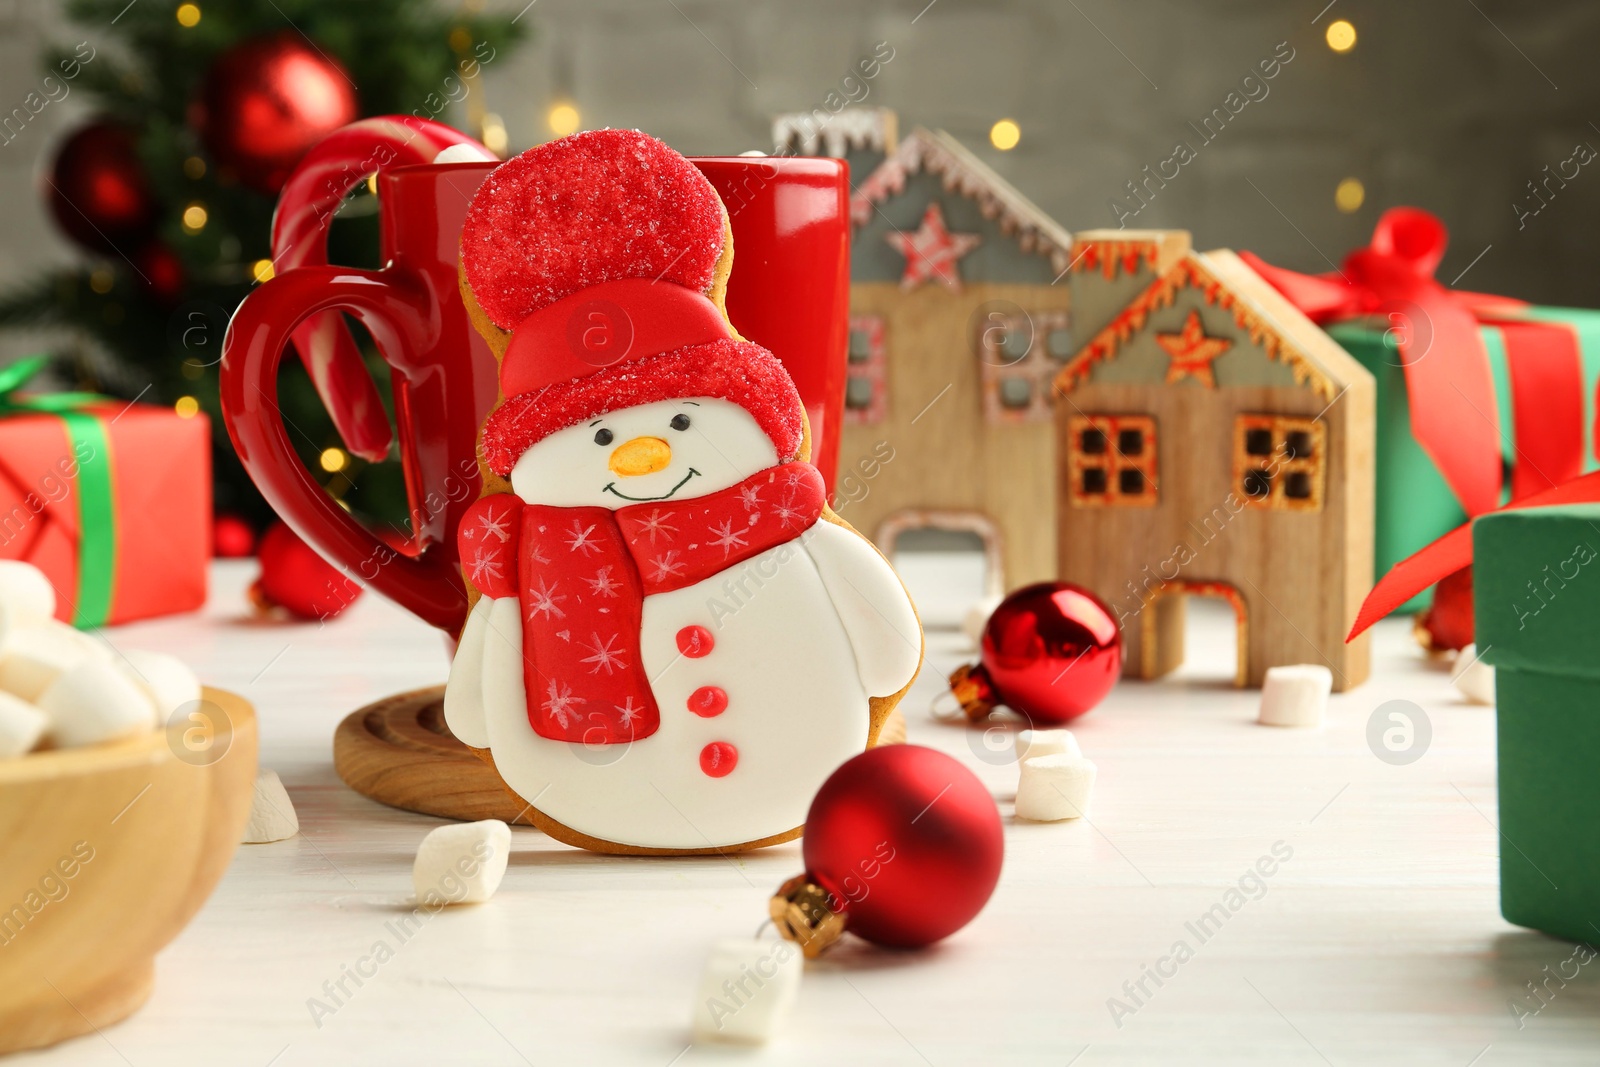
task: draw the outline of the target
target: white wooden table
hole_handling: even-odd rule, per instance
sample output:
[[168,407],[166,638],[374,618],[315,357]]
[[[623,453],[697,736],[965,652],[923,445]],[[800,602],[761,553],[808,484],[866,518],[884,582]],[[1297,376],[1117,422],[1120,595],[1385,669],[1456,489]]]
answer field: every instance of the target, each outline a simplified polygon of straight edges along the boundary
[[[739,858],[627,859],[585,854],[518,827],[508,877],[491,903],[442,912],[402,945],[385,924],[409,909],[412,851],[436,820],[388,809],[350,793],[331,770],[330,734],[345,712],[382,695],[443,680],[447,665],[440,636],[371,594],[328,626],[263,626],[244,617],[245,565],[219,565],[208,612],[111,631],[112,641],[185,655],[208,682],[244,693],[261,715],[263,764],[280,772],[300,813],[301,836],[278,844],[243,846],[212,900],[160,959],[153,1000],[127,1023],[13,1063],[82,1065],[519,1064],[1082,1064],[1592,1064],[1600,1061],[1600,964],[1585,969],[1519,1025],[1510,1003],[1539,1007],[1526,988],[1571,955],[1570,945],[1504,923],[1497,911],[1493,710],[1462,704],[1441,668],[1424,663],[1400,621],[1379,627],[1373,681],[1334,700],[1324,729],[1292,732],[1253,725],[1256,694],[1231,690],[1231,621],[1195,612],[1190,664],[1178,679],[1119,686],[1075,731],[1101,772],[1089,822],[1018,825],[1009,815],[1017,770],[980,732],[932,722],[924,712],[944,673],[969,655],[957,632],[930,632],[928,661],[907,703],[911,740],[956,754],[990,786],[1007,821],[1006,864],[995,898],[973,924],[934,951],[898,955],[850,942],[807,969],[799,1001],[779,1041],[756,1051],[690,1045],[688,1021],[694,982],[712,940],[755,933],[772,889],[801,868],[797,842]],[[1432,720],[1433,740],[1424,757],[1405,767],[1380,761],[1365,741],[1370,712],[1391,698],[1414,700]],[[1203,943],[1189,927],[1280,841],[1293,855]],[[395,953],[319,1026],[307,1004],[382,941]],[[1194,954],[1134,1001],[1127,992],[1182,939]],[[1113,1021],[1110,997],[1137,1010]]]

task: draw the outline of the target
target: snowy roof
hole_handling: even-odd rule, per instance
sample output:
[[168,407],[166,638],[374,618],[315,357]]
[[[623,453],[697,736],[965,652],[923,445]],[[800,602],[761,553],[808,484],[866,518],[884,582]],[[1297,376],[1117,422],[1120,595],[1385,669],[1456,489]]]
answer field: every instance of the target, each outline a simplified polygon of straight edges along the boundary
[[1067,270],[1072,242],[1070,234],[950,134],[916,126],[858,187],[851,203],[852,221],[859,226],[871,219],[875,206],[904,190],[908,176],[924,172],[940,176],[946,189],[958,192],[976,202],[985,218],[997,220],[1003,233],[1015,238],[1024,251],[1048,255],[1056,272]]
[[771,130],[775,153],[779,154],[824,155],[840,159],[853,149],[869,149],[880,152],[892,151],[896,146],[896,114],[888,108],[846,108],[835,113],[819,112],[796,112],[775,116]]
[[[1182,234],[1182,253],[1135,296],[1065,364],[1054,380],[1058,394],[1069,393],[1089,377],[1095,365],[1115,359],[1130,339],[1150,327],[1154,312],[1173,306],[1180,291],[1196,290],[1205,304],[1227,311],[1242,335],[1262,349],[1268,359],[1287,365],[1296,383],[1311,388],[1330,404],[1353,382],[1369,376],[1366,370],[1232,251],[1223,248],[1200,254],[1187,249],[1188,234]],[[1122,273],[1135,273],[1142,258],[1154,269],[1158,261],[1158,239],[1168,235],[1126,231],[1093,231],[1080,234],[1080,249],[1072,264],[1073,272],[1102,273],[1108,280]]]

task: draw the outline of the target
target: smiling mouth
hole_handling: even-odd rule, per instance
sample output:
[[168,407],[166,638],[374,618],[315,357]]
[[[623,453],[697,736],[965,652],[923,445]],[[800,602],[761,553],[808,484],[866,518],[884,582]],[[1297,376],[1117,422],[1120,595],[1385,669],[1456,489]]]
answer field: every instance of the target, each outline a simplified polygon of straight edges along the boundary
[[615,482],[606,484],[603,490],[631,502],[648,502],[665,500],[670,498],[694,477],[701,473],[691,467],[685,477],[666,493],[658,496],[646,497],[636,497],[627,495],[620,492],[615,488]]

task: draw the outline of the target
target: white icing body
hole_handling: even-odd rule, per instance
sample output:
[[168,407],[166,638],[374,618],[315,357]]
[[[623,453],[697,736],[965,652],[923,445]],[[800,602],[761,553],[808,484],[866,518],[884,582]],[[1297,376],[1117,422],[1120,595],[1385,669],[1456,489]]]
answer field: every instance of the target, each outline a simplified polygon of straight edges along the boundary
[[[523,669],[520,602],[515,598],[480,599],[462,635],[446,694],[446,723],[465,744],[491,748],[498,771],[516,793],[554,820],[590,837],[634,847],[682,849],[725,847],[781,834],[802,824],[813,795],[836,766],[865,748],[870,718],[868,697],[892,695],[910,681],[921,658],[921,632],[907,595],[890,567],[865,538],[822,519],[802,535],[691,586],[644,599],[640,653],[661,717],[656,732],[631,744],[589,745],[544,739],[529,724]],[[513,472],[513,486],[524,500],[562,504],[627,504],[600,487],[617,481],[591,440],[600,424],[611,429],[618,444],[645,433],[672,439],[674,456],[666,468],[617,486],[634,497],[678,486],[691,460],[698,473],[673,500],[730,486],[778,461],[770,443],[744,409],[716,399],[651,403],[609,414],[594,424],[561,430],[530,448]],[[730,742],[738,752],[733,772],[713,778],[700,768],[700,752],[713,742]],[[687,710],[687,698],[700,686],[718,686],[727,692],[727,710],[707,719]],[[714,637],[710,654],[687,658],[676,645],[679,629],[703,625]],[[679,412],[691,413],[698,436],[683,438],[661,429]],[[598,466],[584,464],[590,453],[601,457]]]

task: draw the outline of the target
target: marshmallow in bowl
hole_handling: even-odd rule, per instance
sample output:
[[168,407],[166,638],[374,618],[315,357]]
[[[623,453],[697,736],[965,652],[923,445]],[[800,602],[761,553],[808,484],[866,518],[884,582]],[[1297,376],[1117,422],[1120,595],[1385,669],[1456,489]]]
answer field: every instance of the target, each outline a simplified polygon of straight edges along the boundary
[[0,760],[24,755],[36,745],[49,725],[49,717],[37,707],[8,693],[0,692]]
[[38,697],[38,707],[50,718],[49,735],[59,747],[74,747],[112,740],[155,728],[156,723],[155,708],[146,693],[121,670],[106,660],[86,658],[61,673]]
[[194,673],[183,661],[169,654],[144,650],[131,649],[122,652],[119,665],[147,696],[155,708],[159,721],[166,722],[181,707],[199,701],[201,697],[201,685]]
[[0,651],[0,690],[30,702],[37,702],[46,689],[64,672],[84,661],[104,658],[94,647],[92,639],[68,626],[50,619],[41,623],[18,628],[6,634],[4,646]]
[[51,618],[55,613],[56,599],[54,588],[44,573],[32,564],[14,560],[0,560],[0,607],[11,619],[37,621]]

